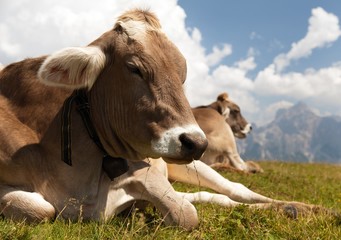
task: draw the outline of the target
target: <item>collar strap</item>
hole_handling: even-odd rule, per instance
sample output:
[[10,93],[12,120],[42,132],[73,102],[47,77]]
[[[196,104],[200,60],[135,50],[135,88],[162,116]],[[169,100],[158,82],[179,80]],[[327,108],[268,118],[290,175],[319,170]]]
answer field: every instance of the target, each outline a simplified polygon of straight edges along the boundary
[[62,123],[61,132],[62,148],[61,146],[62,153],[61,155],[64,162],[72,167],[71,152],[71,111],[72,103],[75,101],[77,105],[77,110],[81,116],[84,124],[90,137],[101,151],[103,154],[102,167],[109,177],[112,180],[128,171],[129,168],[126,160],[122,158],[116,158],[112,157],[107,153],[102,144],[96,132],[91,120],[90,115],[90,109],[88,101],[85,90],[76,90],[72,95],[65,100],[62,111]]

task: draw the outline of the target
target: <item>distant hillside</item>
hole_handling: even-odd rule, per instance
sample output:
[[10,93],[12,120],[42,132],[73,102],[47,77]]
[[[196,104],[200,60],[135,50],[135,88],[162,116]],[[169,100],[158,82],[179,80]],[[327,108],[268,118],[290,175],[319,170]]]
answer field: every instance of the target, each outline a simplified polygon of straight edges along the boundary
[[242,158],[246,159],[267,160],[272,160],[274,159],[287,161],[310,162],[326,162],[341,163],[341,122],[339,117],[322,117],[315,115],[306,104],[301,102],[288,109],[281,109],[277,111],[275,119],[267,125],[260,127],[255,126],[251,134],[246,139],[238,141],[238,145]]

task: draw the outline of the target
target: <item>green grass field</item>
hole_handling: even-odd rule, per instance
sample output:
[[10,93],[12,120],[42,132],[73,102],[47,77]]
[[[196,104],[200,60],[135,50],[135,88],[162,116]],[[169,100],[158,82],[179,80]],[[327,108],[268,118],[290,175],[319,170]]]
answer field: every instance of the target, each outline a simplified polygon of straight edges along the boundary
[[[271,210],[251,210],[244,206],[236,208],[225,208],[209,204],[196,204],[200,221],[199,227],[191,232],[187,232],[179,228],[164,226],[160,215],[149,207],[146,212],[134,211],[129,216],[120,216],[107,223],[91,223],[72,222],[57,220],[51,223],[44,223],[36,225],[28,225],[24,223],[14,223],[8,220],[0,220],[0,239],[100,239],[238,239],[341,239],[341,218],[327,214],[300,216],[295,220],[281,213]],[[270,197],[285,200],[303,201],[303,202],[322,205],[341,213],[341,166],[325,164],[305,164],[274,162],[259,162],[265,171],[261,174],[249,175],[231,172],[221,172],[224,176],[233,181],[240,182],[255,191]],[[174,186],[177,190],[186,191],[207,190],[174,182]]]

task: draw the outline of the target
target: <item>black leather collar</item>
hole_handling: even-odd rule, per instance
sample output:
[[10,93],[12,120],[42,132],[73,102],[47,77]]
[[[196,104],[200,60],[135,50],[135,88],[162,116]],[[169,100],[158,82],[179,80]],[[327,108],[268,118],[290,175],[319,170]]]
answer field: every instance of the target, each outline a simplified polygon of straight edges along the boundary
[[101,143],[99,138],[92,123],[90,116],[90,110],[88,100],[86,95],[85,90],[75,90],[72,95],[65,100],[62,110],[61,139],[62,160],[68,165],[72,166],[71,151],[72,146],[71,145],[71,110],[72,104],[75,100],[77,109],[82,118],[84,124],[90,137],[101,151],[102,151],[103,155],[102,164],[103,169],[107,174],[111,180],[123,174],[128,171],[129,167],[127,162],[128,161],[122,158],[115,158],[110,156],[106,151]]

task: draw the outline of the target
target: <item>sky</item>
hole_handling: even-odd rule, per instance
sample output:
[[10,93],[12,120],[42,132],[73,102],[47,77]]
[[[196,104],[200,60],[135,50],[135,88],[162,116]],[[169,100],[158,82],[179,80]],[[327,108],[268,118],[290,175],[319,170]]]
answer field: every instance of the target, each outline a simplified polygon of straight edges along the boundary
[[280,1],[266,0],[241,0],[235,1],[217,0],[213,1],[195,0],[106,0],[99,1],[89,0],[49,0],[41,1],[19,0],[0,0],[0,63],[4,65],[30,57],[35,57],[51,53],[65,47],[87,45],[113,26],[117,17],[125,11],[135,7],[148,8],[158,16],[164,30],[170,39],[175,43],[186,58],[188,71],[185,86],[186,94],[192,106],[209,104],[215,100],[218,94],[225,92],[241,107],[243,115],[251,122],[262,125],[271,121],[279,108],[287,108],[300,101],[305,102],[319,115],[341,115],[341,32],[340,28],[341,2],[334,0],[285,0]]

